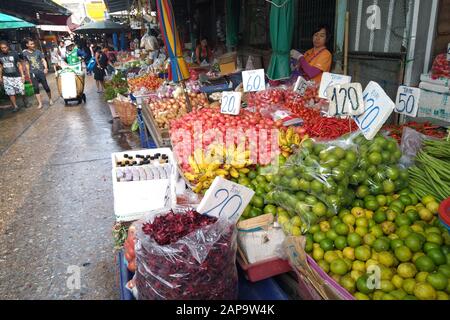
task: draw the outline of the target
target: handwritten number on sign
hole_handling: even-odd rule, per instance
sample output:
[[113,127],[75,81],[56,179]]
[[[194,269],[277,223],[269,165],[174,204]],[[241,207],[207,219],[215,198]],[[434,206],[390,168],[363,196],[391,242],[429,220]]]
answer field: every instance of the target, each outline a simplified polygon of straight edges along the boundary
[[224,106],[225,104],[225,109],[224,111],[231,113],[235,112],[234,111],[235,97],[233,96],[224,96],[224,101],[225,99]]
[[243,202],[242,197],[239,195],[234,195],[230,197],[229,191],[225,189],[220,189],[214,194],[217,199],[220,193],[224,193],[225,194],[225,198],[217,205],[206,212],[203,214],[208,214],[220,207],[220,212],[219,210],[218,216],[220,217],[225,209],[228,207],[232,200],[237,199],[238,201],[238,205],[233,214],[229,215],[228,219],[232,219],[237,213],[241,207]]
[[405,102],[405,96],[406,98],[407,94],[401,93],[399,96],[399,104],[403,104],[403,108],[396,110],[401,113],[406,111],[410,115],[413,111],[415,103],[415,98],[413,95],[409,95],[408,99]]
[[[365,116],[364,117],[362,121],[360,122],[359,118],[355,118],[355,119],[359,124],[362,131],[367,131],[374,122],[380,113],[380,109],[377,105],[376,107],[374,99],[368,99],[366,103],[370,103],[370,106],[366,108]],[[366,99],[368,95],[367,93],[364,97],[364,99]],[[371,120],[369,122],[370,116],[372,116]]]
[[[355,88],[354,87],[350,87],[348,90],[348,97],[352,107],[352,109],[355,113],[360,107],[360,102],[359,104],[358,94]],[[356,109],[355,106],[355,100],[356,102]],[[352,92],[353,94],[353,99],[352,96]]]
[[[254,91],[258,91],[260,87],[262,81],[260,76],[258,75],[257,74],[254,78],[253,77],[254,76],[250,76],[248,82],[247,81],[246,91],[249,92]],[[252,82],[252,77],[253,78],[253,81]]]

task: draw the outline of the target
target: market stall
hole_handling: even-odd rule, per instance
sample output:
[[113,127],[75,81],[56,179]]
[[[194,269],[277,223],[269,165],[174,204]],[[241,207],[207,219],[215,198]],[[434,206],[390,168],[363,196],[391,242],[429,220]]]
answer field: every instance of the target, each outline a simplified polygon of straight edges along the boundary
[[[123,299],[188,300],[237,299],[255,290],[270,291],[270,297],[285,297],[274,277],[289,274],[290,284],[301,299],[378,300],[449,300],[450,272],[450,179],[450,130],[444,125],[412,121],[393,126],[387,121],[395,114],[414,118],[424,110],[424,100],[415,98],[418,90],[443,91],[436,84],[448,80],[447,65],[432,68],[439,71],[439,79],[433,78],[419,88],[399,87],[396,102],[389,97],[382,85],[372,80],[366,87],[345,75],[324,73],[319,84],[300,77],[295,81],[272,87],[269,78],[285,78],[289,72],[273,63],[269,77],[264,69],[237,70],[236,54],[229,54],[216,65],[201,66],[185,63],[177,50],[178,42],[170,16],[171,6],[165,1],[158,1],[167,11],[161,15],[170,61],[161,60],[157,67],[139,63],[133,72],[126,71],[111,81],[113,100],[127,103],[127,108],[135,110],[134,116],[159,148],[113,154],[113,178],[117,224],[114,232],[119,255]],[[285,62],[285,42],[279,41],[280,59]],[[273,17],[276,28],[290,29],[288,25],[276,24],[277,13]]]

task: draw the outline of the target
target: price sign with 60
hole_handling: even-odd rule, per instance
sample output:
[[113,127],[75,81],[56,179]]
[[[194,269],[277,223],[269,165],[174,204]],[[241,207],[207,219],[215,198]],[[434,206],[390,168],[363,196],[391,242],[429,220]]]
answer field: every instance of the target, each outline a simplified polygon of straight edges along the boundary
[[418,113],[419,106],[419,102],[421,91],[419,88],[415,88],[404,86],[400,86],[398,90],[396,101],[396,107],[395,112],[406,115],[412,117],[416,117]]
[[371,81],[363,92],[365,107],[365,111],[362,115],[354,117],[355,121],[368,140],[373,140],[374,138],[393,112],[395,108],[395,104],[394,103],[385,92],[378,83]]
[[222,94],[221,113],[225,114],[234,115],[239,115],[240,111],[241,103],[242,93],[238,92],[223,92]]
[[259,69],[255,70],[247,71],[242,71],[243,85],[244,92],[254,92],[261,91],[265,90],[265,76],[264,69]]
[[357,83],[351,83],[349,84],[339,85],[328,88],[327,92],[327,96],[330,97],[329,112],[329,116],[347,116],[351,115],[354,116],[361,115],[365,110],[361,84]]
[[319,93],[319,97],[325,99],[330,99],[330,98],[327,94],[328,87],[329,88],[338,85],[342,84],[346,84],[350,83],[352,78],[349,76],[325,72],[324,74],[323,72],[322,79],[320,84]]

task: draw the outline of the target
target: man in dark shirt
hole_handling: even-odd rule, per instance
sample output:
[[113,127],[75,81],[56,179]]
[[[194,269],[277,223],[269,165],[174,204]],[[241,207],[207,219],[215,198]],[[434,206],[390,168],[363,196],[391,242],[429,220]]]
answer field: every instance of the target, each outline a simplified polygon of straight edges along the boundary
[[27,61],[27,71],[29,75],[33,85],[35,94],[38,101],[38,109],[42,109],[42,100],[41,98],[39,85],[41,83],[49,98],[49,102],[50,106],[53,105],[51,91],[46,79],[46,75],[48,72],[48,66],[42,51],[36,50],[34,41],[30,38],[26,38],[25,43],[27,48],[22,53],[25,61]]
[[9,97],[13,106],[13,112],[17,112],[19,109],[17,105],[16,99],[16,95],[22,95],[25,101],[24,90],[24,83],[25,77],[24,72],[17,53],[9,50],[8,42],[4,41],[0,41],[0,63],[1,67],[0,72],[0,83],[3,83],[4,88],[5,92]]

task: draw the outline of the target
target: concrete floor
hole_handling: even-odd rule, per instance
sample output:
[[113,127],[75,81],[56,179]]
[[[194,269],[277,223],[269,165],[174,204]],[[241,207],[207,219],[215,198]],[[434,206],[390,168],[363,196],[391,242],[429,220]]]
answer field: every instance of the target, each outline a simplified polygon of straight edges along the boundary
[[[61,98],[50,108],[45,97],[43,110],[37,110],[35,106],[15,113],[1,111],[0,128],[0,299],[119,299],[118,278],[111,232],[114,222],[110,153],[139,148],[135,134],[112,136],[110,110],[97,92],[92,78],[88,78],[85,89],[87,105],[65,107]],[[79,270],[81,289],[71,289],[70,283],[77,285],[76,276]],[[57,92],[53,75],[48,75],[55,97]]]

